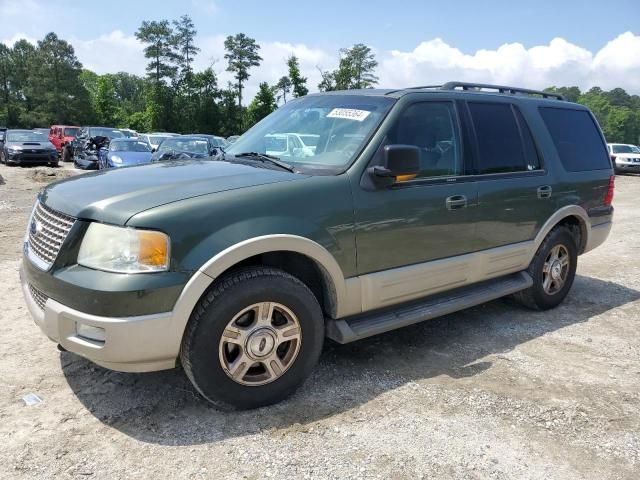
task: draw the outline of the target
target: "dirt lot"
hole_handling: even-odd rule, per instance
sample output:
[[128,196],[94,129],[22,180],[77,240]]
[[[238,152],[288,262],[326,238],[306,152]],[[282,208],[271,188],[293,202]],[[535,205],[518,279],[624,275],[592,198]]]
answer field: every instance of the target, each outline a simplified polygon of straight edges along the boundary
[[[0,478],[488,478],[640,478],[640,175],[617,178],[615,228],[604,247],[581,257],[575,285],[565,304],[555,310],[536,314],[503,300],[347,346],[327,345],[315,374],[292,399],[273,407],[242,413],[220,413],[198,397],[180,370],[146,374],[124,374],[107,371],[71,354],[58,352],[32,322],[24,305],[18,281],[20,243],[36,192],[51,178],[28,169],[0,167],[0,443]],[[44,402],[25,407],[22,396],[35,392]],[[67,168],[56,171],[61,175],[71,173]]]

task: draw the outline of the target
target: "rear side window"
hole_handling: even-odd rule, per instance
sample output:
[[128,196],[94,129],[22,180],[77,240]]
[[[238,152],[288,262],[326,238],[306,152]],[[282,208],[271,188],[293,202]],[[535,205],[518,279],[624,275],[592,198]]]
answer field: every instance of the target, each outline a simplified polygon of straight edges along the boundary
[[478,174],[485,174],[515,172],[536,170],[540,168],[540,164],[530,131],[520,113],[509,104],[501,103],[490,103],[468,102],[469,108],[477,140],[479,158],[478,163]]
[[587,111],[546,107],[540,107],[540,113],[552,138],[558,154],[565,169],[572,172],[605,169],[611,169],[609,157],[601,136],[592,117]]

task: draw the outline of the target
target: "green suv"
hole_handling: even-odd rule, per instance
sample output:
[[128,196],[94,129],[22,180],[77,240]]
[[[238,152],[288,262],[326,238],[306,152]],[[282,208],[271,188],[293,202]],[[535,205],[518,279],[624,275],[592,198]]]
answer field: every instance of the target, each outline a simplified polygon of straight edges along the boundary
[[[605,242],[612,224],[613,171],[603,135],[589,110],[551,93],[489,85],[450,83],[437,87],[319,93],[291,101],[249,130],[224,152],[211,159],[170,161],[85,175],[50,184],[38,197],[25,236],[21,278],[28,309],[44,333],[63,348],[113,370],[136,372],[170,369],[181,363],[196,389],[211,402],[247,409],[273,403],[291,394],[314,369],[326,337],[344,344],[512,294],[532,309],[550,309],[564,300],[574,280],[578,256]],[[313,137],[315,146],[290,146],[275,157],[273,141],[288,134]]]

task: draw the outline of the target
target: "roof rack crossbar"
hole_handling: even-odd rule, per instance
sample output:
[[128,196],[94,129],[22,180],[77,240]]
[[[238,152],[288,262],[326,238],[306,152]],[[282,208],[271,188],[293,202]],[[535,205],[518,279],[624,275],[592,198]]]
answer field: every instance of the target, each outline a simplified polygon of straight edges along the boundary
[[440,87],[443,90],[454,90],[460,88],[463,90],[488,89],[496,90],[500,93],[505,94],[513,94],[511,95],[521,94],[542,96],[544,98],[551,98],[564,101],[565,99],[563,95],[557,93],[514,87],[498,85],[463,82],[448,82]]

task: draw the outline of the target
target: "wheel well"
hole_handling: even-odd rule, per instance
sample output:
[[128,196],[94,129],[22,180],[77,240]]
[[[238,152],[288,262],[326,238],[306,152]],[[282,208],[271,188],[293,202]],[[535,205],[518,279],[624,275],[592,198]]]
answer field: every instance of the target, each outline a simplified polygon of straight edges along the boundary
[[576,216],[572,215],[562,219],[556,226],[564,226],[569,229],[576,240],[576,245],[578,248],[578,254],[581,254],[584,250],[586,246],[587,236],[586,227],[581,219]]
[[274,251],[256,255],[248,258],[234,265],[221,273],[219,277],[221,277],[229,272],[240,268],[252,266],[266,266],[278,268],[296,277],[308,287],[317,299],[324,313],[330,317],[335,318],[336,312],[336,295],[330,275],[322,266],[308,256],[297,252],[289,251]]

